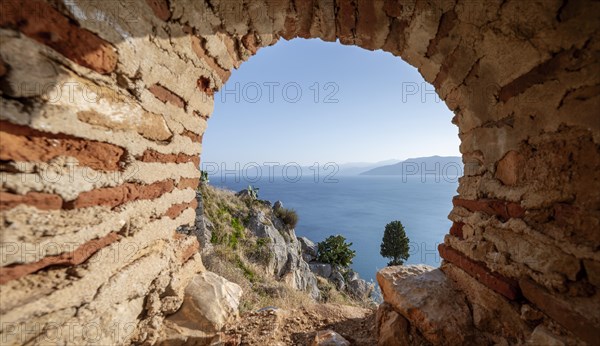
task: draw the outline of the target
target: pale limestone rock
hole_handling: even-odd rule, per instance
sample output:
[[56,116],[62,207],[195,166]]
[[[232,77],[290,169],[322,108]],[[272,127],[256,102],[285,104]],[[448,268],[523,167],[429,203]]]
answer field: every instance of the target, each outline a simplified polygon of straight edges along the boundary
[[565,344],[559,337],[550,332],[547,328],[541,325],[536,327],[531,336],[527,342],[528,345],[535,345],[556,346],[564,346]]
[[437,345],[451,345],[468,343],[472,336],[473,322],[464,294],[454,288],[451,282],[441,270],[426,265],[389,266],[377,272],[377,280],[381,288],[384,301],[390,305],[413,325],[417,328],[427,341]]
[[263,212],[258,212],[249,219],[248,229],[257,237],[269,239],[268,244],[269,249],[273,256],[271,256],[268,265],[268,269],[280,279],[299,290],[307,291],[314,299],[318,299],[320,295],[317,285],[316,278],[308,264],[304,261],[301,255],[301,243],[297,238],[293,229],[292,230],[286,229],[280,220],[273,217],[269,217]]
[[310,269],[315,274],[325,278],[329,278],[331,276],[332,272],[332,268],[330,264],[324,263],[309,263]]
[[351,342],[349,342],[339,334],[334,331],[330,330],[325,330],[321,331],[318,331],[311,345],[312,346],[349,346]]
[[180,309],[173,315],[167,319],[183,328],[208,332],[217,332],[227,323],[235,320],[238,316],[238,307],[242,292],[241,287],[211,272],[206,272],[195,276],[185,290],[184,300]]
[[370,283],[365,280],[358,278],[359,279],[351,280],[347,281],[346,286],[347,291],[353,296],[360,299],[366,299],[370,296],[374,289],[374,284]]
[[[310,262],[316,259],[317,255],[317,246],[314,242],[309,239],[305,237],[299,237],[298,239],[300,242],[302,251],[302,255],[303,259],[307,262]],[[277,202],[276,201],[274,208],[275,211],[277,204]]]

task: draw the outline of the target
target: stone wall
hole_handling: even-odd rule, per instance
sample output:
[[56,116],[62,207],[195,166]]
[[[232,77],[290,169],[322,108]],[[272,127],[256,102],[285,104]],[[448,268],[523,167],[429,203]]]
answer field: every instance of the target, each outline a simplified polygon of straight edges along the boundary
[[[153,341],[164,317],[178,309],[185,286],[194,274],[203,270],[195,238],[176,234],[177,226],[193,223],[202,136],[213,107],[213,95],[243,61],[282,38],[319,38],[372,50],[383,49],[415,66],[456,115],[452,121],[459,129],[465,170],[449,217],[454,223],[439,249],[445,261],[443,269],[467,295],[475,327],[496,340],[524,340],[542,326],[545,333],[585,342],[597,339],[600,326],[600,192],[600,126],[599,5],[598,1],[364,0],[270,0],[236,1],[134,0],[122,1],[2,0],[0,18],[0,171],[0,216],[2,224],[1,332],[3,344],[58,342],[78,344],[85,340],[103,344]],[[537,312],[529,320],[523,310]]]

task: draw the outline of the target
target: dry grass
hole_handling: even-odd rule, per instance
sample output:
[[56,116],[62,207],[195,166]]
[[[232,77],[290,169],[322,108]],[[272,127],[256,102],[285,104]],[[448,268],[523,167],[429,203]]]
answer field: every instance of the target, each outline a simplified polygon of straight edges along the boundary
[[296,290],[282,282],[275,280],[272,274],[266,272],[265,267],[250,260],[245,256],[242,249],[235,250],[223,245],[217,245],[214,252],[205,256],[204,261],[207,269],[241,286],[243,290],[240,306],[240,313],[256,310],[263,307],[270,306],[290,308],[298,308],[314,302],[307,293]]

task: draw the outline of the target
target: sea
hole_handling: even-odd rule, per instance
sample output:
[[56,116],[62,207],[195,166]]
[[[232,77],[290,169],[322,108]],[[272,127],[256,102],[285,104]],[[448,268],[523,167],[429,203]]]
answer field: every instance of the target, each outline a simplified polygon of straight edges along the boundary
[[331,235],[341,234],[351,243],[356,255],[351,266],[365,280],[375,280],[376,271],[386,266],[388,260],[380,255],[380,247],[386,223],[396,220],[401,221],[410,241],[410,255],[405,264],[417,264],[424,263],[438,268],[441,263],[437,248],[451,227],[451,222],[447,217],[452,208],[452,197],[457,194],[458,178],[446,176],[371,176],[351,175],[315,179],[311,176],[303,176],[297,180],[277,176],[250,181],[237,177],[210,177],[210,184],[214,186],[239,191],[251,185],[259,188],[259,198],[273,202],[280,200],[286,208],[292,208],[298,213],[299,219],[296,229],[296,235],[306,237],[318,243]]

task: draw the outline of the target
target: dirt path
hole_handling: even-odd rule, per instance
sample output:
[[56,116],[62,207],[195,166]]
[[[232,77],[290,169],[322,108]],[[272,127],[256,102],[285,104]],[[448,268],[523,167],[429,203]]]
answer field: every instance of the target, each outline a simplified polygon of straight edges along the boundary
[[354,345],[376,345],[375,334],[375,310],[361,308],[342,305],[328,304],[319,304],[298,309],[288,310],[277,308],[266,308],[258,311],[245,314],[235,324],[228,326],[225,332],[226,336],[224,339],[230,339],[230,344],[251,345],[310,345],[313,340],[317,331],[330,329],[340,334]]

